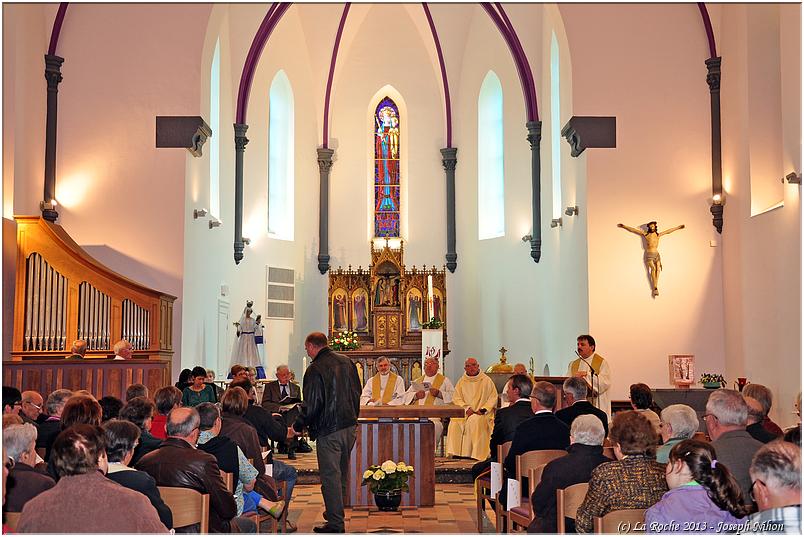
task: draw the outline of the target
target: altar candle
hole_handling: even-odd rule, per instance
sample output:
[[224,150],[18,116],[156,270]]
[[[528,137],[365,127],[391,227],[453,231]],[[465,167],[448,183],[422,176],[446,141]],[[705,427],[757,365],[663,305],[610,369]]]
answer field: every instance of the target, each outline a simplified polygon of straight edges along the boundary
[[432,275],[428,275],[428,309],[429,319],[433,319],[434,315],[433,296],[433,292]]

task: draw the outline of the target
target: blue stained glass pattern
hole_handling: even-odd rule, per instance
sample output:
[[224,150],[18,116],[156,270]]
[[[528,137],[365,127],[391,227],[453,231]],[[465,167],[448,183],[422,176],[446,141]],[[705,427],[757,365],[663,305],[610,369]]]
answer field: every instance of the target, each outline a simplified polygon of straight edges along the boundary
[[400,134],[400,119],[397,105],[387,95],[380,102],[376,108],[374,117],[375,159],[375,237],[399,237],[400,217],[400,172],[399,168]]

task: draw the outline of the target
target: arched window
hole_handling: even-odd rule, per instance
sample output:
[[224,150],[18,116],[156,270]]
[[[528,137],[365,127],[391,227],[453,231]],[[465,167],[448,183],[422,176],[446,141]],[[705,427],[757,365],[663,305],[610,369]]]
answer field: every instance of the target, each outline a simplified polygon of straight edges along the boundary
[[209,179],[209,203],[210,215],[220,219],[220,142],[222,135],[220,131],[220,41],[217,39],[210,69],[210,104],[209,115],[212,134],[209,146],[210,162]]
[[561,178],[561,130],[560,107],[560,84],[559,51],[556,36],[553,31],[551,38],[550,57],[550,119],[551,127],[550,131],[552,170],[552,193],[553,219],[559,219],[562,213]]
[[478,100],[478,236],[480,240],[504,236],[505,232],[503,137],[503,100],[502,87],[499,79],[493,71],[489,71],[482,83]]
[[386,95],[375,108],[373,129],[375,146],[375,167],[374,188],[375,220],[374,233],[375,237],[400,237],[400,231],[400,135],[400,120],[398,108],[395,102]]
[[270,88],[269,99],[268,180],[268,232],[275,238],[286,240],[294,240],[294,101],[292,89],[288,77],[282,69],[275,76]]

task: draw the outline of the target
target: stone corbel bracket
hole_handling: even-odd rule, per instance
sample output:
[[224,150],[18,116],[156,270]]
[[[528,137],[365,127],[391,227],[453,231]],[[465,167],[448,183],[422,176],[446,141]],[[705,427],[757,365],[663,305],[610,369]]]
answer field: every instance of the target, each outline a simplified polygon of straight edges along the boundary
[[616,117],[601,117],[573,116],[562,129],[561,134],[567,141],[571,148],[571,157],[578,157],[586,148],[616,148]]
[[212,134],[211,129],[200,116],[156,116],[156,148],[186,148],[195,157],[202,157],[202,146]]

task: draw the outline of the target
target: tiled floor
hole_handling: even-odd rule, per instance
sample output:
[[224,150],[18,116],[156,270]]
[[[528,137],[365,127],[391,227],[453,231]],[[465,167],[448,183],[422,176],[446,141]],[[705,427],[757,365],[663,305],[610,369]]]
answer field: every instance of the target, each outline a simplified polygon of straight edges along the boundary
[[[438,484],[436,487],[435,506],[426,508],[405,508],[396,513],[381,513],[374,508],[368,509],[347,509],[345,513],[347,533],[439,533],[462,534],[477,532],[474,490],[472,484]],[[300,533],[311,533],[313,527],[324,523],[323,514],[324,507],[319,485],[296,485],[290,508],[289,519],[296,523]],[[486,518],[484,522],[484,532],[494,532],[493,523]],[[487,514],[493,516],[493,512],[488,509]]]

